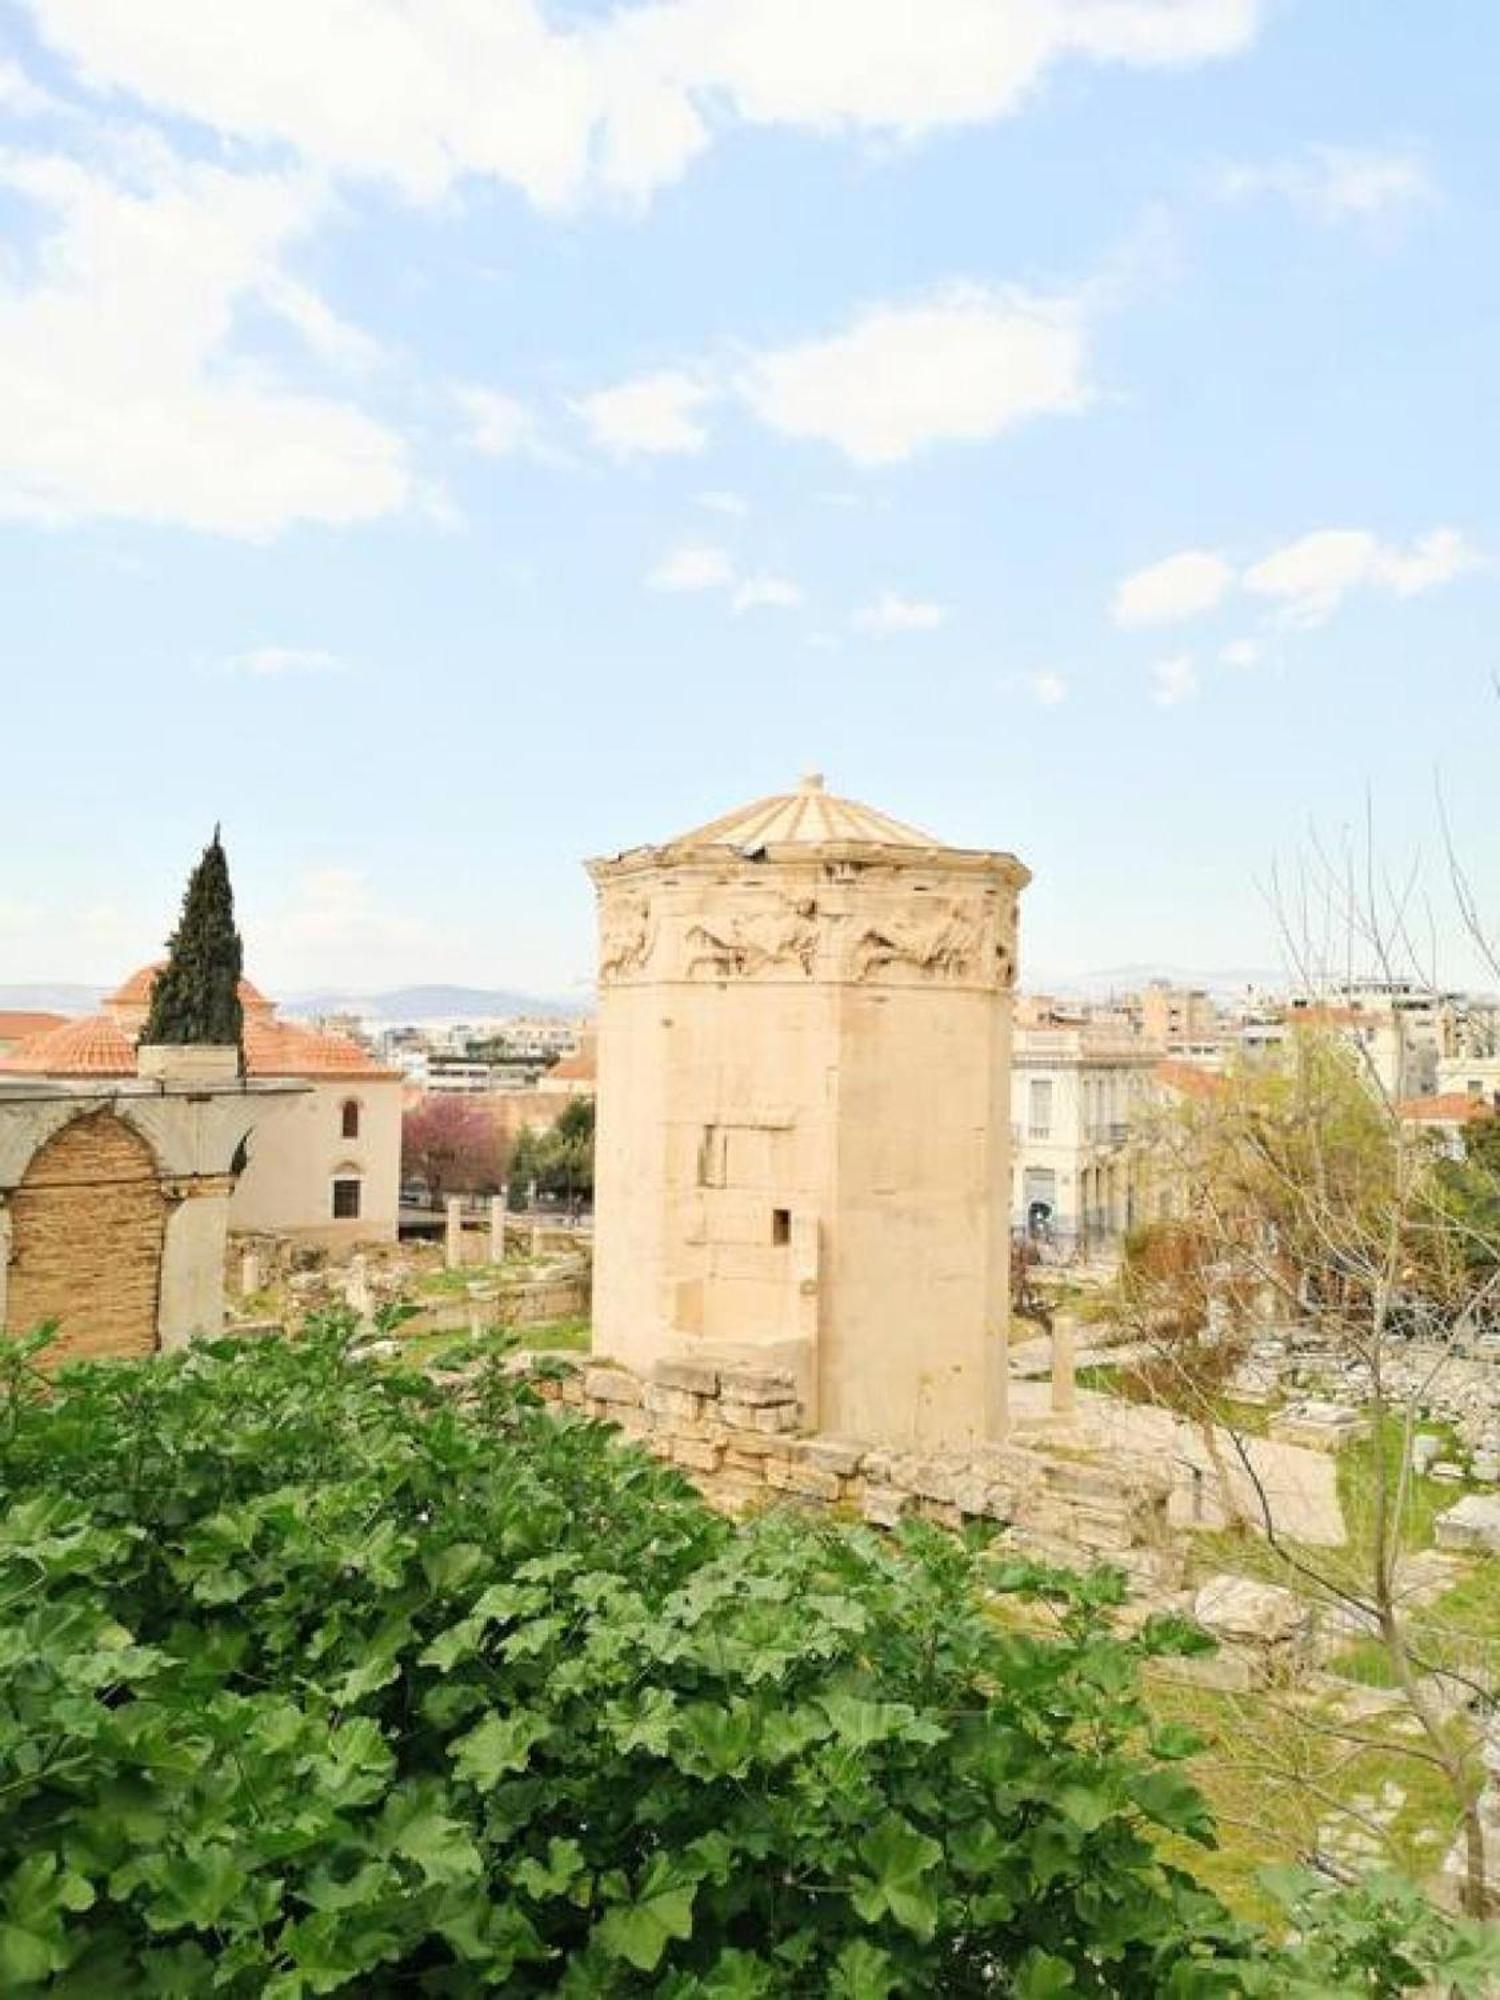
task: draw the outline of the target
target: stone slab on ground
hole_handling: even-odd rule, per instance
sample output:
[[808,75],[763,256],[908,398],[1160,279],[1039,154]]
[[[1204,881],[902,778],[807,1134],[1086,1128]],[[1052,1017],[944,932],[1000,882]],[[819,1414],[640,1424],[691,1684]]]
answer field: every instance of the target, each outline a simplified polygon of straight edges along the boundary
[[1363,1411],[1352,1405],[1320,1400],[1307,1400],[1291,1406],[1269,1424],[1269,1435],[1274,1441],[1333,1452],[1369,1434],[1369,1418]]
[[1500,1495],[1484,1494],[1468,1494],[1436,1519],[1434,1529],[1437,1546],[1441,1549],[1500,1554]]
[[1193,1615],[1199,1624],[1224,1642],[1262,1646],[1301,1645],[1310,1635],[1313,1624],[1313,1609],[1291,1590],[1226,1571],[1208,1580],[1194,1598]]

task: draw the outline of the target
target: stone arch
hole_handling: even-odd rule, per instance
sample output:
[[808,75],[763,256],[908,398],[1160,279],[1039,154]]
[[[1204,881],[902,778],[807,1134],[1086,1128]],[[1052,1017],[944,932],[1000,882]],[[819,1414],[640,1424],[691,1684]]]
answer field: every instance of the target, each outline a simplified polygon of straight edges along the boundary
[[102,1110],[70,1120],[36,1151],[10,1198],[9,1281],[5,1291],[5,1331],[16,1335],[51,1319],[59,1323],[59,1337],[48,1362],[106,1355],[143,1355],[156,1350],[162,1255],[167,1206],[155,1156],[145,1139],[113,1111]]

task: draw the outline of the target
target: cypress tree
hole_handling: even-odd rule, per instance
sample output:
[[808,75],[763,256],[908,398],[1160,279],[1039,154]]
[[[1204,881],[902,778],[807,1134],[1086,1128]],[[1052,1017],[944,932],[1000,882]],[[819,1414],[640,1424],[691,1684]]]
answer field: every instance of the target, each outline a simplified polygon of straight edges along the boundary
[[242,1050],[243,1014],[238,988],[242,969],[242,944],[234,923],[233,894],[218,825],[188,882],[178,926],[169,943],[167,961],[154,984],[148,1018],[140,1040],[147,1044],[236,1046]]

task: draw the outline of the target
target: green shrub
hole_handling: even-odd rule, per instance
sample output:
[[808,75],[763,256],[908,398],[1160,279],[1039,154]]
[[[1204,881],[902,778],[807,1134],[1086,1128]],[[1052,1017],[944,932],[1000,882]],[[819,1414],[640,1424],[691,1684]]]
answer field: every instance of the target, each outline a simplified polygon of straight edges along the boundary
[[[0,1343],[0,1991],[82,1996],[318,1994],[780,1996],[1384,1993],[1405,1984],[1336,1984],[1333,1958],[1309,1987],[1153,1846],[1161,1832],[1213,1838],[1201,1800],[1178,1767],[1193,1738],[1152,1727],[1136,1693],[1141,1662],[1204,1642],[1163,1620],[1124,1640],[1106,1629],[1117,1579],[1064,1579],[928,1529],[892,1539],[775,1516],[736,1530],[708,1511],[678,1478],[488,1366],[456,1387],[356,1358],[346,1316],[329,1315],[295,1341],[202,1344],[184,1355],[37,1375],[34,1343]],[[1007,1628],[986,1607],[995,1590],[1048,1599],[1056,1616],[1045,1637]],[[1438,1922],[1432,1953],[1459,1935]]]

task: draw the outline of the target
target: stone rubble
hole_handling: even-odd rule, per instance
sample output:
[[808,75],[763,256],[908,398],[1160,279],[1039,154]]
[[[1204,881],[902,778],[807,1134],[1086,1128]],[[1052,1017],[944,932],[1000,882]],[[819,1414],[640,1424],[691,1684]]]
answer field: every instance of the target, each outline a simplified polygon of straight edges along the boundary
[[1181,1677],[1240,1692],[1267,1686],[1287,1686],[1303,1677],[1312,1663],[1316,1623],[1313,1608],[1293,1591],[1227,1571],[1210,1578],[1193,1597],[1192,1617],[1220,1643],[1217,1655],[1174,1663]]

